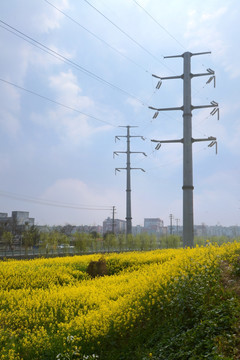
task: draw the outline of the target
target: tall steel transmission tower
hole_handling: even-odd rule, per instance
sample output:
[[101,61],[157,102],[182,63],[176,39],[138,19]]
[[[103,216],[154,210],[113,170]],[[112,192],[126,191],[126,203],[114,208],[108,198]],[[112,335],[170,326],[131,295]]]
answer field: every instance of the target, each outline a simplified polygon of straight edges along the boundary
[[145,140],[143,136],[136,136],[130,135],[130,128],[134,127],[138,127],[136,126],[119,126],[122,127],[126,127],[127,129],[127,135],[119,135],[115,136],[115,143],[117,139],[118,141],[122,137],[126,137],[127,139],[127,150],[125,151],[114,151],[113,155],[117,155],[120,153],[126,153],[127,157],[126,168],[115,168],[115,173],[118,171],[122,170],[126,170],[127,174],[126,181],[126,233],[127,235],[132,234],[132,225],[131,204],[131,170],[140,170],[144,172],[145,172],[145,170],[141,168],[132,168],[131,166],[130,159],[130,155],[133,153],[140,153],[144,155],[144,156],[148,156],[143,152],[134,151],[130,151],[130,138],[136,137],[140,137],[143,140]]
[[194,235],[193,212],[193,180],[192,157],[192,143],[202,141],[210,141],[209,148],[216,144],[216,153],[217,151],[217,143],[216,138],[211,136],[207,138],[196,139],[192,138],[192,110],[204,108],[213,108],[211,115],[217,114],[219,120],[219,111],[218,104],[214,100],[208,105],[193,106],[191,103],[191,80],[193,77],[204,76],[210,76],[207,82],[208,84],[213,80],[215,85],[215,73],[212,69],[208,68],[206,73],[192,74],[191,71],[191,56],[209,54],[212,52],[206,52],[196,53],[186,52],[181,55],[167,56],[164,58],[176,58],[183,57],[183,74],[178,76],[166,77],[160,77],[156,75],[152,75],[159,79],[156,88],[161,88],[162,80],[175,79],[183,79],[183,106],[179,107],[165,108],[160,108],[148,107],[151,109],[156,110],[152,118],[157,118],[159,111],[164,111],[179,110],[183,111],[183,138],[175,140],[151,140],[158,143],[156,147],[157,151],[160,148],[162,143],[183,143],[183,187],[182,185],[183,193],[183,243],[184,247],[194,247]]

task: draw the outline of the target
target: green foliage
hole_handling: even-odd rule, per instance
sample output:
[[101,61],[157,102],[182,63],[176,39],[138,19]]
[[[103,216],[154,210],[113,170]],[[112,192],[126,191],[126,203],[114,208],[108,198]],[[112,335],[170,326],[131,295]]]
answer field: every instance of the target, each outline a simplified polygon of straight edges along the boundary
[[169,235],[167,236],[163,236],[160,238],[161,248],[177,248],[181,247],[181,240],[180,236],[176,235]]
[[88,235],[84,233],[75,232],[73,236],[73,239],[77,252],[84,253],[86,251],[87,247]]
[[104,248],[109,252],[111,250],[116,250],[117,244],[117,240],[115,234],[111,233],[108,233],[104,238]]
[[92,238],[96,239],[101,237],[100,233],[99,233],[96,231],[91,231],[90,234]]
[[152,250],[157,249],[157,236],[153,234],[152,233],[149,237],[149,249]]
[[13,239],[13,234],[9,231],[4,231],[1,238],[5,246],[6,247],[10,247],[10,248],[12,247]]
[[126,244],[126,238],[125,234],[119,234],[117,237],[117,242],[118,248],[120,252],[124,250],[125,250]]
[[40,244],[42,249],[46,254],[55,252],[57,250],[58,246],[62,246],[60,245],[66,246],[64,249],[66,253],[67,247],[68,244],[69,246],[69,240],[68,236],[64,234],[57,231],[52,231],[50,232],[45,232],[40,234]]
[[22,242],[25,249],[25,254],[29,253],[28,252],[29,247],[33,247],[33,246],[38,244],[39,242],[40,236],[39,231],[36,226],[32,225],[22,233]]
[[213,268],[195,275],[183,276],[166,289],[166,299],[161,308],[155,307],[152,310],[147,323],[139,323],[132,333],[128,333],[128,338],[117,340],[114,346],[115,351],[104,353],[103,360],[121,360],[126,359],[145,360],[149,359],[158,360],[200,360],[204,359],[215,360],[221,359],[228,360],[233,360],[236,349],[237,339],[235,334],[237,330],[237,324],[239,317],[240,306],[239,301],[235,293],[223,288],[221,281],[221,274],[219,268]]
[[74,336],[68,336],[66,342],[68,346],[67,351],[66,349],[63,353],[59,353],[56,357],[56,360],[95,360],[99,359],[99,356],[95,354],[88,355],[82,354],[81,349],[79,348],[74,344],[75,340]]

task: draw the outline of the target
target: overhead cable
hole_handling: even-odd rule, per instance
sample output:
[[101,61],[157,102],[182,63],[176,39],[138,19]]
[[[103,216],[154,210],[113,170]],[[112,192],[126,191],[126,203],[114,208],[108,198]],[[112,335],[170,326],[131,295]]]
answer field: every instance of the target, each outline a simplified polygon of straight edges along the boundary
[[173,39],[184,49],[186,49],[184,45],[175,38],[177,37],[175,37],[162,25],[151,15],[148,11],[135,0],[132,1],[143,10],[157,25],[163,30]]
[[20,200],[22,201],[36,203],[49,206],[59,207],[64,208],[68,208],[80,210],[89,210],[100,211],[98,210],[104,211],[108,211],[112,209],[112,206],[102,206],[82,205],[66,203],[63,203],[55,201],[38,198],[26,196],[0,190],[0,196],[11,198],[16,200]]
[[7,84],[15,87],[31,94],[39,97],[50,102],[68,109],[78,113],[82,115],[84,115],[95,120],[108,124],[112,126],[116,126],[104,120],[98,118],[92,115],[87,114],[79,110],[64,104],[57,101],[51,99],[45,96],[28,89],[25,88],[16,84],[1,78],[0,77],[0,81],[1,81]]
[[62,61],[69,64],[78,70],[95,79],[96,80],[101,82],[127,95],[141,103],[143,106],[148,105],[145,102],[134,95],[121,88],[116,85],[113,84],[85,68],[62,55],[38,41],[18,30],[12,26],[1,20],[0,19],[0,23],[4,24],[7,28],[3,26],[0,25],[1,27],[17,36],[21,35],[20,37],[24,40],[46,52],[51,55],[52,55]]
[[150,73],[151,72],[147,70],[141,65],[134,60],[127,56],[117,49],[111,45],[103,39],[91,31],[81,24],[76,20],[64,12],[47,0],[43,0],[47,3],[70,20],[80,27],[86,31],[91,35],[113,50],[114,51],[118,53],[119,55],[123,57],[129,61],[133,63],[144,71],[148,73]]
[[129,39],[133,42],[143,50],[147,53],[158,62],[162,64],[165,67],[171,70],[172,71],[168,66],[161,61],[160,61],[158,57],[153,54],[149,51],[142,45],[132,37],[125,31],[116,24],[99,10],[87,0],[83,0],[96,11],[102,16],[115,27]]

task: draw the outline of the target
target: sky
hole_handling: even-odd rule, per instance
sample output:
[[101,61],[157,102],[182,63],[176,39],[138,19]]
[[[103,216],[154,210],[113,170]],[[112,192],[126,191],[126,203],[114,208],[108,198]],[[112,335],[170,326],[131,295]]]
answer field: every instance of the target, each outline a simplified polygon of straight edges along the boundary
[[[186,52],[212,52],[204,55],[191,57],[191,73],[205,73],[208,68],[215,70],[216,88],[212,82],[205,84],[210,76],[194,77],[191,82],[192,105],[208,105],[213,101],[218,102],[220,118],[210,114],[212,108],[196,109],[192,112],[192,138],[205,138],[212,136],[217,138],[217,156],[215,146],[208,148],[209,142],[196,142],[193,146],[194,223],[225,226],[240,225],[240,169],[239,164],[240,148],[239,144],[240,132],[240,56],[239,25],[240,2],[236,0],[169,0],[80,0],[11,0],[0,2],[0,103],[0,212],[11,214],[12,211],[28,211],[38,225],[102,225],[104,219],[112,216],[114,206],[116,219],[126,219],[126,126],[130,126],[131,168],[131,183],[132,225],[144,225],[144,218],[162,218],[166,227],[170,222],[169,214],[173,214],[174,223],[182,224],[183,144],[163,144],[158,151],[151,140],[170,140],[183,138],[183,122],[182,111],[161,111],[157,118],[153,118],[154,112],[149,106],[158,108],[179,107],[183,105],[183,79],[163,80],[160,89],[155,89],[158,81],[152,74],[162,77],[183,75],[183,58],[163,58],[172,55],[181,55]],[[113,156],[114,151],[121,151],[117,156]],[[115,174],[115,168],[123,169]]]

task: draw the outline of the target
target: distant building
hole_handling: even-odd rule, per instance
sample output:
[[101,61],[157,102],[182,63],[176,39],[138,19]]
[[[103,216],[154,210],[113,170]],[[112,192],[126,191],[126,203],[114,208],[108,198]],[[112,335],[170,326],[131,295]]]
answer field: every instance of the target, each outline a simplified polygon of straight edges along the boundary
[[163,235],[165,231],[164,230],[164,225],[163,220],[162,220],[159,218],[144,218],[144,231],[151,234],[162,235]]
[[116,234],[125,233],[126,231],[126,220],[114,219],[114,225],[113,222],[113,218],[112,220],[109,216],[107,219],[103,221],[103,234],[108,233],[113,231],[113,227],[114,229],[114,233]]
[[2,224],[7,223],[7,222],[9,218],[8,219],[8,214],[6,213],[0,213],[0,224]]
[[144,227],[140,225],[135,225],[137,226],[132,226],[132,234],[135,235],[140,234],[144,232]]
[[28,228],[34,224],[35,219],[29,217],[29,212],[21,211],[12,211],[12,215],[10,218],[7,213],[0,213],[0,226],[3,232],[4,231],[11,231],[16,234],[20,233]]

